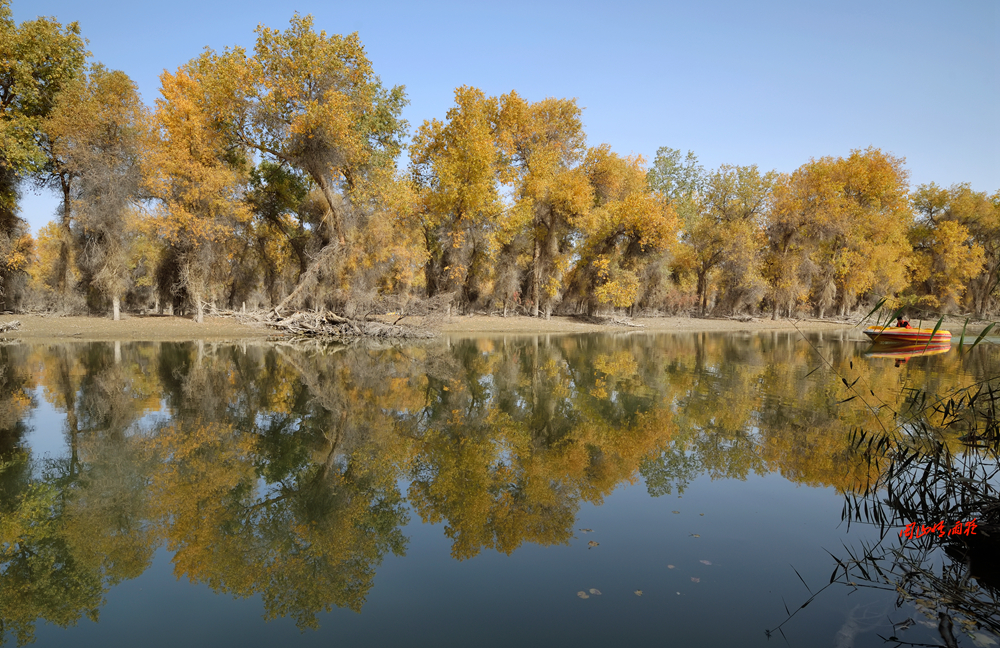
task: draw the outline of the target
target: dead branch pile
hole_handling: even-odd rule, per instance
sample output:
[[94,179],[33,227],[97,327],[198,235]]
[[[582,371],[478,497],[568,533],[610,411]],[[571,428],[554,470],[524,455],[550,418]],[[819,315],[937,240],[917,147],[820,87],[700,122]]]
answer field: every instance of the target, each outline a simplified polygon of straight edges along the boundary
[[618,326],[632,327],[639,328],[645,327],[647,325],[634,322],[630,317],[611,317],[610,320],[610,324]]
[[386,323],[345,318],[332,313],[323,313],[299,311],[283,318],[272,313],[271,318],[264,322],[266,326],[297,336],[333,338],[343,340],[349,340],[365,338],[376,339],[424,339],[434,337],[434,333],[425,329]]
[[0,333],[16,330],[20,327],[21,323],[17,320],[12,320],[12,321],[5,323],[0,324]]
[[585,315],[573,315],[573,319],[584,323],[605,326],[614,326],[642,328],[647,325],[635,322],[629,317],[614,315],[608,317]]

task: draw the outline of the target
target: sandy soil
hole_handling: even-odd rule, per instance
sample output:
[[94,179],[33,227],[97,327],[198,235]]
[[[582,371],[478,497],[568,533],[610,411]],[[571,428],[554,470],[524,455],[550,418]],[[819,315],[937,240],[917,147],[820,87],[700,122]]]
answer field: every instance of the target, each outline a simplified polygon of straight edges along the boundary
[[[0,338],[33,340],[110,340],[135,341],[228,340],[261,339],[276,336],[276,332],[263,326],[243,324],[231,318],[206,317],[204,324],[197,324],[190,319],[170,316],[127,316],[118,323],[107,318],[78,316],[0,315],[0,325],[17,319],[21,324],[19,329],[0,334]],[[448,334],[520,333],[568,333],[626,331],[673,332],[701,332],[838,329],[851,327],[854,323],[842,321],[754,319],[746,322],[727,319],[670,317],[635,319],[636,327],[588,323],[574,318],[554,317],[548,320],[519,316],[509,318],[472,315],[423,321],[419,318],[407,318],[399,323],[423,326]]]
[[854,323],[841,321],[755,319],[744,321],[725,318],[698,318],[676,317],[637,318],[632,321],[636,326],[606,323],[597,324],[570,317],[553,317],[549,320],[521,316],[509,318],[475,315],[471,316],[458,316],[443,320],[438,328],[445,333],[538,333],[555,332],[564,333],[624,331],[643,331],[663,333],[676,332],[710,332],[747,331],[840,329],[851,327]]
[[197,324],[192,319],[168,316],[124,316],[122,320],[116,322],[108,318],[79,316],[6,315],[0,317],[0,325],[16,319],[22,324],[17,330],[0,333],[0,338],[29,340],[34,341],[71,339],[97,341],[180,341],[201,339],[218,341],[225,340],[260,339],[273,336],[275,332],[262,327],[244,325],[231,318],[206,317],[204,324]]
[[[635,327],[604,323],[591,323],[578,318],[554,316],[549,320],[520,316],[506,317],[479,315],[428,318],[406,317],[399,324],[424,327],[451,335],[502,333],[515,334],[643,331],[661,333],[785,331],[804,330],[832,330],[856,327],[858,321],[804,319],[800,320],[756,318],[746,321],[724,318],[697,318],[679,317],[635,318]],[[240,340],[281,337],[278,332],[260,325],[242,323],[230,317],[206,317],[203,325],[183,317],[127,315],[117,322],[101,317],[44,315],[9,315],[0,315],[0,325],[17,319],[22,325],[17,330],[0,333],[0,339],[63,340],[69,339],[106,341],[113,340],[131,341]],[[965,321],[961,318],[947,318],[942,326],[958,337]],[[967,334],[977,335],[989,322],[969,323]],[[935,322],[925,321],[922,326],[932,327]],[[396,317],[385,317],[385,321],[396,321]]]

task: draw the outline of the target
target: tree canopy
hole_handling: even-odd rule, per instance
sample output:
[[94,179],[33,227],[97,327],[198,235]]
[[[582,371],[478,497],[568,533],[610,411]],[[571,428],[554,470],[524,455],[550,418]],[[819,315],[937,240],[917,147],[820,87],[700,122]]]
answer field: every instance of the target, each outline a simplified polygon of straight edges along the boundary
[[[999,193],[930,184],[911,189],[903,158],[874,147],[810,160],[789,174],[730,163],[706,170],[694,152],[662,146],[651,163],[587,141],[582,109],[573,98],[528,98],[515,91],[493,97],[470,85],[455,89],[453,106],[441,118],[424,121],[412,133],[400,114],[407,101],[404,87],[383,85],[357,34],[340,35],[318,30],[311,16],[294,15],[284,30],[259,25],[253,49],[206,50],[175,70],[163,72],[155,111],[145,110],[126,75],[90,63],[78,27],[43,18],[15,25],[6,0],[0,3],[3,57],[0,88],[0,299],[34,308],[187,312],[200,322],[207,308],[330,309],[352,314],[427,312],[439,308],[533,315],[628,313],[844,316],[884,299],[916,311],[994,313],[1000,303]],[[37,246],[17,212],[18,186],[29,178],[60,193],[59,223],[39,233]]]

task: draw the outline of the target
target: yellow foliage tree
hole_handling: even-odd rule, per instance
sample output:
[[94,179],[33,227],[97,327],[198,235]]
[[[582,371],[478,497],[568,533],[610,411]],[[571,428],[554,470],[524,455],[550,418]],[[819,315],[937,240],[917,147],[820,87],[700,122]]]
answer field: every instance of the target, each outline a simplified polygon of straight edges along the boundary
[[764,242],[763,226],[771,207],[773,185],[777,177],[775,172],[761,173],[756,166],[736,166],[724,165],[705,177],[701,193],[697,197],[697,209],[686,220],[682,238],[694,260],[694,271],[697,278],[697,292],[702,314],[707,314],[713,276],[719,274],[717,281],[720,290],[719,305],[729,311],[738,311],[745,307],[756,308],[763,295],[762,256]]
[[914,263],[913,284],[922,287],[921,303],[932,309],[942,312],[952,311],[960,305],[969,281],[983,270],[985,259],[983,247],[973,240],[967,227],[960,222],[949,220],[935,221],[928,219],[917,223],[910,232],[910,238],[916,258]]
[[286,31],[259,26],[253,57],[237,47],[218,56],[208,51],[201,59],[214,68],[212,92],[219,108],[215,116],[233,142],[274,162],[286,164],[308,175],[323,196],[323,210],[313,228],[320,247],[297,286],[278,307],[316,295],[317,283],[343,287],[342,276],[356,260],[343,260],[345,248],[358,242],[350,240],[349,230],[386,216],[378,201],[387,193],[396,193],[395,159],[401,150],[406,123],[398,116],[406,101],[403,87],[384,88],[366,55],[357,34],[343,36],[314,31],[312,17],[295,15]]
[[515,214],[531,214],[527,224],[530,244],[529,298],[532,303],[532,314],[537,317],[542,309],[549,316],[560,295],[563,276],[570,266],[570,238],[593,202],[593,191],[581,163],[586,153],[585,135],[580,117],[581,111],[575,100],[551,98],[532,104],[512,92],[501,97],[499,118],[501,147],[510,153],[511,172],[505,180],[511,183]]
[[[966,184],[958,184],[946,191],[946,199],[939,200],[940,210],[934,214],[935,222],[954,222],[966,230],[968,238],[956,243],[972,250],[982,249],[982,265],[977,272],[971,273],[967,286],[967,295],[972,309],[980,319],[997,310],[1000,284],[1000,191],[991,195],[973,190]],[[922,199],[922,190],[927,188],[922,186],[916,195],[918,201]],[[969,258],[965,263],[975,265],[975,258]],[[963,273],[968,270],[967,266],[955,269]],[[918,210],[922,203],[917,202]],[[959,235],[965,233],[958,230]]]
[[[74,80],[63,89],[57,107],[48,123],[53,154],[60,160],[65,172],[78,180],[72,196],[73,225],[77,248],[76,259],[83,285],[92,307],[98,294],[111,301],[113,319],[119,319],[121,299],[132,284],[130,262],[134,232],[135,215],[141,194],[141,165],[150,143],[149,114],[139,95],[135,83],[123,72],[110,70],[98,64],[91,67],[86,76]],[[64,215],[62,226],[66,230],[68,217]]]
[[808,283],[811,302],[819,316],[835,307],[845,316],[865,294],[892,295],[908,285],[911,247],[906,236],[913,220],[907,192],[907,173],[903,166],[904,161],[874,148],[853,151],[848,158],[825,158],[810,161],[783,181],[776,195],[775,206],[767,230],[770,247],[768,279],[774,305],[792,308]]
[[229,150],[229,141],[216,126],[218,108],[213,88],[219,81],[214,57],[207,54],[172,74],[165,72],[161,75],[161,99],[157,99],[156,122],[161,137],[152,155],[146,182],[159,201],[156,212],[156,227],[179,271],[178,279],[188,292],[199,323],[203,320],[205,298],[217,283],[217,276],[224,271],[228,238],[237,227],[250,221],[250,213],[242,198],[241,191],[248,177],[242,156]]
[[0,311],[13,304],[12,279],[26,270],[32,254],[27,225],[18,215],[19,185],[30,173],[52,171],[53,161],[46,146],[43,122],[50,115],[62,89],[82,71],[87,53],[77,22],[64,26],[44,16],[16,25],[9,0],[0,0]]
[[420,198],[420,215],[427,256],[425,268],[427,296],[459,290],[464,303],[472,303],[489,289],[489,277],[499,246],[505,242],[500,221],[508,216],[498,188],[504,164],[504,153],[498,144],[498,100],[474,88],[464,86],[455,90],[455,107],[448,111],[446,123],[438,120],[427,121],[418,129],[411,146],[411,174]]
[[600,306],[623,308],[635,307],[651,287],[647,271],[656,254],[674,246],[679,225],[677,215],[665,196],[649,191],[642,157],[624,158],[613,153],[607,144],[589,150],[583,165],[595,196],[592,208],[578,221],[583,238],[579,251],[579,259],[567,278],[568,293],[585,305],[589,314]]

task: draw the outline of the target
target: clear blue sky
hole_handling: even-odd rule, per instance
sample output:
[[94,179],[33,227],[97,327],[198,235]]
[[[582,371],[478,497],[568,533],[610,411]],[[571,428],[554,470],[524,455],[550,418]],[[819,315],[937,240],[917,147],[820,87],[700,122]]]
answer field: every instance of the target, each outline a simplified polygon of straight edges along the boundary
[[[724,163],[753,165],[789,173],[813,157],[846,155],[853,149],[874,146],[906,159],[912,184],[969,182],[976,191],[1000,190],[1000,2],[992,0],[950,2],[913,0],[844,1],[832,2],[719,0],[715,1],[521,2],[330,2],[303,0],[293,3],[186,0],[164,3],[106,0],[11,0],[17,22],[43,15],[79,24],[95,59],[134,78],[146,102],[152,106],[159,93],[159,73],[179,67],[207,47],[218,50],[235,45],[252,48],[258,23],[284,30],[294,12],[314,15],[316,28],[341,34],[357,31],[384,85],[405,85],[410,102],[404,114],[413,129],[427,119],[444,117],[458,85],[478,86],[490,95],[515,91],[533,101],[549,97],[575,97],[582,108],[590,146],[607,142],[620,154],[641,154],[650,162],[661,145],[694,152],[707,169]],[[56,199],[25,192],[22,214],[36,231],[53,217]]]

